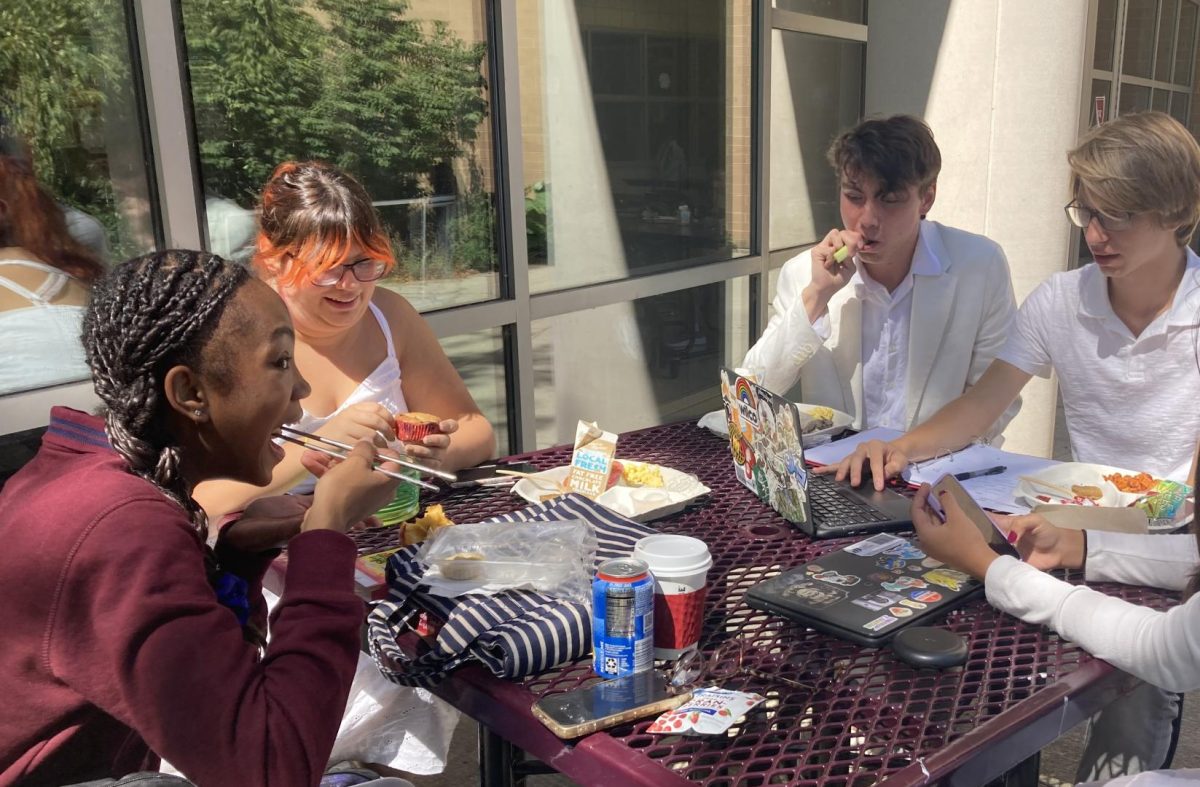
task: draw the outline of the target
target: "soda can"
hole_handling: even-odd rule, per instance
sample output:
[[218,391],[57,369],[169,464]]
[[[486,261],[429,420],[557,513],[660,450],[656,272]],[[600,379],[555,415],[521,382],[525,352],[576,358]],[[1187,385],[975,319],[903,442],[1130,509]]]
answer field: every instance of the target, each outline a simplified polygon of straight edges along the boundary
[[593,670],[604,678],[616,678],[651,669],[653,661],[653,634],[654,582],[645,562],[631,558],[619,558],[606,561],[599,566],[593,585]]

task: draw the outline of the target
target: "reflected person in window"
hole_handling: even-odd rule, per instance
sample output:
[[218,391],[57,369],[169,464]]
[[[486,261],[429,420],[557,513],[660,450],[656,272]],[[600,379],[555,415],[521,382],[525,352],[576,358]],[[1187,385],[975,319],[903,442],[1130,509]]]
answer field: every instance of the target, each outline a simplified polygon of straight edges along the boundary
[[[395,442],[394,414],[422,411],[439,417],[441,432],[405,445],[408,454],[419,461],[453,471],[491,457],[495,450],[495,435],[427,323],[405,298],[377,283],[396,264],[390,245],[367,193],[355,179],[329,164],[309,161],[281,163],[262,191],[256,251],[252,260],[261,277],[280,294],[288,308],[296,330],[296,361],[312,386],[296,428],[346,442],[368,438]],[[240,508],[250,499],[274,491],[307,491],[313,480],[298,461],[303,449],[289,445],[268,489],[216,482],[197,489],[197,496],[212,518]]]
[[[768,326],[741,366],[764,369],[765,387],[809,404],[825,405],[852,414],[854,429],[881,427],[905,430],[923,421],[978,380],[1003,345],[1016,308],[1007,260],[999,246],[990,239],[924,219],[935,199],[942,157],[927,125],[912,116],[900,115],[864,121],[837,137],[827,155],[839,178],[842,227],[833,229],[817,244],[783,264]],[[1017,410],[1016,404],[995,427],[997,434]],[[844,246],[848,255],[840,263],[833,255]]]
[[80,339],[80,328],[91,284],[103,273],[101,263],[69,233],[64,214],[53,198],[38,184],[27,159],[0,155],[0,339],[5,359],[0,365],[0,394],[86,379],[89,373]]

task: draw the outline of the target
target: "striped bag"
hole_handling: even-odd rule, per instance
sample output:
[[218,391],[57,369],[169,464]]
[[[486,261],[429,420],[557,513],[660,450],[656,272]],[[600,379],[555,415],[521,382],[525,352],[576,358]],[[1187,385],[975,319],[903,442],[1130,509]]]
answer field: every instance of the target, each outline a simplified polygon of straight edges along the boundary
[[[415,558],[419,544],[396,551],[387,561],[388,598],[376,604],[367,618],[369,652],[384,676],[397,685],[429,687],[439,683],[452,670],[472,660],[480,663],[498,677],[513,679],[539,673],[591,652],[590,606],[527,590],[512,590],[492,595],[467,595],[452,599],[430,595],[419,587],[427,566]],[[578,494],[569,494],[486,522],[551,521],[585,520],[593,527],[597,540],[596,562],[630,555],[637,540],[656,531],[625,518]],[[410,628],[411,621],[424,610],[444,622],[432,647],[413,658],[396,643]]]

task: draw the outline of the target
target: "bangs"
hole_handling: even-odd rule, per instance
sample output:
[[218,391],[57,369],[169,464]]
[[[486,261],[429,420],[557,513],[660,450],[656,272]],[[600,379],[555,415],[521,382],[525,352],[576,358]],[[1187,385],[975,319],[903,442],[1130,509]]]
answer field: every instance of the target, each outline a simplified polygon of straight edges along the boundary
[[[301,283],[308,283],[321,274],[346,262],[351,248],[356,245],[370,258],[385,261],[385,276],[394,269],[396,262],[387,238],[380,230],[365,236],[357,227],[347,233],[345,224],[326,232],[310,236],[298,245],[287,248],[275,248],[261,232],[258,241],[259,248],[255,258],[261,267],[273,261],[275,269],[282,271],[278,278],[279,282],[285,286],[295,286]],[[294,263],[285,268],[283,257],[290,254]]]

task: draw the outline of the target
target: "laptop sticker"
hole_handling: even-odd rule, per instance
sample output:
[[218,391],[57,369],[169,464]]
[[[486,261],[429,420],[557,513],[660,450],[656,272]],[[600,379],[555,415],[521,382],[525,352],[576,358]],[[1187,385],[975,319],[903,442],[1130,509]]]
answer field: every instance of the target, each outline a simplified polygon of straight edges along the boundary
[[867,539],[857,542],[846,547],[845,551],[864,557],[870,557],[881,553],[900,544],[904,544],[904,539],[888,534],[878,534]]
[[878,612],[897,603],[900,599],[898,595],[887,593],[874,593],[852,600],[851,603],[869,610]]
[[819,573],[814,575],[814,579],[833,584],[848,587],[852,587],[860,583],[861,578],[854,575],[844,574],[831,570]]
[[929,606],[927,604],[909,599],[902,599],[898,602],[904,606],[918,610],[925,609]]
[[934,603],[942,600],[942,594],[936,591],[928,590],[919,590],[910,593],[910,598],[916,601],[927,603]]
[[908,617],[914,614],[912,609],[904,606],[895,606],[889,608],[888,612],[892,615],[898,618],[903,618]]
[[882,615],[863,625],[863,628],[873,631],[879,631],[894,623],[898,622],[898,619],[889,615]]
[[952,591],[959,591],[970,579],[969,575],[951,569],[943,568],[927,572],[922,577],[932,584],[947,588]]
[[815,608],[822,608],[831,606],[847,598],[847,591],[825,585],[820,585],[811,581],[800,581],[781,589],[780,596],[784,598],[793,598]]

